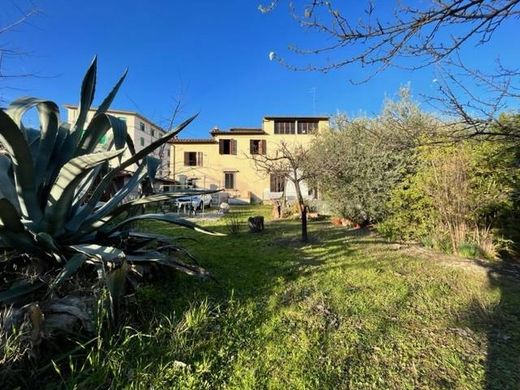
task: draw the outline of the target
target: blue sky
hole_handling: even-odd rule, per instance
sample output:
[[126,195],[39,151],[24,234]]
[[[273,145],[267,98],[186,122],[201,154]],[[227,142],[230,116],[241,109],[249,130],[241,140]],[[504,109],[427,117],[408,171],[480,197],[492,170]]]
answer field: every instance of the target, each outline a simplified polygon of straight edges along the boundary
[[[304,31],[297,26],[284,6],[267,15],[260,13],[257,8],[261,0],[125,1],[110,1],[32,0],[42,12],[0,39],[0,45],[26,52],[27,56],[4,62],[4,71],[36,73],[38,77],[4,80],[0,86],[2,98],[9,100],[24,95],[48,98],[61,104],[77,102],[82,76],[94,55],[98,54],[98,83],[95,103],[99,103],[125,68],[129,67],[129,75],[112,107],[137,111],[159,124],[167,125],[176,97],[182,100],[181,119],[200,111],[200,116],[183,134],[190,137],[205,137],[214,125],[223,128],[260,126],[264,115],[332,115],[340,111],[353,115],[378,113],[385,96],[393,96],[401,85],[410,84],[416,97],[433,94],[435,90],[434,67],[414,72],[391,69],[360,85],[352,85],[348,80],[364,78],[365,70],[356,66],[325,74],[290,71],[268,58],[270,50],[285,55],[288,43],[323,45],[322,37]],[[518,46],[511,42],[511,37],[518,34],[518,27],[510,23],[495,37],[491,46],[467,49],[464,54],[471,64],[486,69],[499,52],[506,63],[519,63],[520,57]],[[29,3],[12,0],[1,0],[5,7],[0,22],[16,18],[18,11],[13,4],[27,7]],[[293,59],[303,65],[302,59]]]

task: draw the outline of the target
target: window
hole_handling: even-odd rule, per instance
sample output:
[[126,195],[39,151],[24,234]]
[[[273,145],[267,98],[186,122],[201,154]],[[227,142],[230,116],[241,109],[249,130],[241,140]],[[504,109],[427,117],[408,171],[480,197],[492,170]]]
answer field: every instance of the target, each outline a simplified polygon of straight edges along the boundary
[[143,146],[145,145],[145,142],[143,137],[140,137],[140,145]]
[[140,122],[139,127],[141,131],[145,131],[145,124],[142,122]]
[[151,131],[151,136],[154,137],[155,133],[155,131],[152,127],[150,131]]
[[236,155],[237,153],[237,141],[233,139],[222,139],[224,140],[219,140],[219,153],[222,154],[228,154]]
[[224,175],[225,182],[224,185],[225,189],[234,189],[235,187],[235,172],[225,172]]
[[309,134],[315,132],[318,128],[318,122],[316,121],[298,121],[297,126],[297,130],[298,134]]
[[266,154],[266,140],[250,140],[250,154],[255,155],[253,154],[264,155]]
[[275,121],[275,125],[274,132],[276,134],[295,134],[295,131],[296,125],[295,121]]
[[271,174],[270,177],[270,191],[273,192],[283,192],[285,188],[286,182],[286,175],[282,174]]
[[202,152],[184,152],[184,165],[187,166],[202,166],[203,164],[203,156]]

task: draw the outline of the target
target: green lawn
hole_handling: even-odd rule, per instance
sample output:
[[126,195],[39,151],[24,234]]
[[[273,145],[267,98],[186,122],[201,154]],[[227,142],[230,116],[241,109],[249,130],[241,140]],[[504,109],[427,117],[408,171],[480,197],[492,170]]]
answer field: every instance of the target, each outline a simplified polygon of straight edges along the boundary
[[[185,241],[185,245],[219,281],[202,281],[182,275],[145,287],[130,299],[129,308],[134,313],[119,336],[104,341],[92,350],[86,363],[61,363],[61,374],[68,385],[138,388],[212,389],[217,388],[248,389],[480,389],[520,389],[520,283],[464,261],[459,261],[386,242],[377,235],[333,226],[326,221],[309,223],[313,243],[303,246],[298,241],[298,221],[267,222],[265,233],[252,234],[245,231],[225,238],[206,236],[161,224],[146,226],[166,234],[196,237],[198,242]],[[269,208],[242,208],[242,219],[248,214],[269,214]],[[223,221],[212,222],[216,230],[226,231]]]

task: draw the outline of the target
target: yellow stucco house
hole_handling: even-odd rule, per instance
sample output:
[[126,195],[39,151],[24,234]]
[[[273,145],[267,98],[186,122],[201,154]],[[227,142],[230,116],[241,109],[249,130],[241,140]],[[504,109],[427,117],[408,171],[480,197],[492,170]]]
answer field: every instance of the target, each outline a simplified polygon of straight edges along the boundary
[[[224,189],[217,201],[229,199],[230,202],[245,203],[264,201],[279,197],[284,190],[288,199],[294,196],[294,188],[284,178],[266,174],[258,169],[253,158],[255,154],[273,155],[282,141],[291,147],[302,146],[308,148],[314,133],[321,131],[329,126],[329,118],[324,116],[305,117],[301,116],[268,116],[263,118],[262,128],[232,128],[226,131],[216,128],[211,131],[209,138],[203,139],[176,138],[171,143],[170,174],[182,185],[194,185],[199,188],[214,189]],[[306,196],[314,196],[310,189],[304,184],[302,190]]]

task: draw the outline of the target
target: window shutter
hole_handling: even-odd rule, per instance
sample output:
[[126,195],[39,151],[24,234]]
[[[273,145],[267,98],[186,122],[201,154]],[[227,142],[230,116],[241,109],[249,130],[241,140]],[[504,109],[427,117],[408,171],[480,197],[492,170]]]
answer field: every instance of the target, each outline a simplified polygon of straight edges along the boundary
[[254,140],[250,140],[250,154],[254,154]]
[[224,144],[223,140],[219,140],[219,154],[222,154],[220,155],[224,154]]
[[266,140],[261,140],[260,145],[260,154],[264,155],[267,154],[266,151]]
[[197,165],[199,166],[203,166],[203,153],[201,152],[197,152]]
[[229,154],[237,155],[237,141],[233,139],[232,141],[231,139],[230,146],[231,150],[230,151],[231,153]]
[[189,166],[189,152],[184,152],[184,164],[185,166]]

